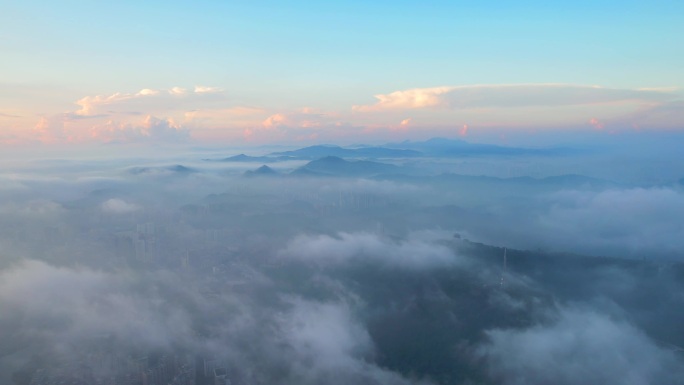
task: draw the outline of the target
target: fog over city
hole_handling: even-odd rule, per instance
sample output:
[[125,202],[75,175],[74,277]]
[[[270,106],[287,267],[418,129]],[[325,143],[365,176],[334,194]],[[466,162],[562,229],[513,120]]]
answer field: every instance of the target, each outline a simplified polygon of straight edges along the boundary
[[501,1],[234,0],[154,1],[21,0],[0,2],[0,385],[684,385],[684,48],[684,0]]
[[82,154],[68,152],[4,153],[0,174],[0,384],[412,384],[676,384],[684,382],[684,221],[684,160],[674,147],[664,143],[639,143],[624,137],[591,146],[503,146],[445,138],[377,144],[229,148],[218,146],[171,147],[154,153],[122,151],[113,143]]

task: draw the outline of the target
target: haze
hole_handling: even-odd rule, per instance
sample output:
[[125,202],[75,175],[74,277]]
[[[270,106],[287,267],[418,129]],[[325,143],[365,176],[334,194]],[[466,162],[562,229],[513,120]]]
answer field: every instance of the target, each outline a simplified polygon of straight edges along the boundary
[[673,2],[601,1],[559,5],[530,2],[425,3],[348,1],[313,5],[302,2],[119,2],[111,4],[32,1],[2,5],[0,24],[0,384],[33,385],[68,384],[146,385],[263,384],[680,384],[684,382],[684,151],[684,108],[682,93],[684,54],[672,41],[683,34],[682,6]]

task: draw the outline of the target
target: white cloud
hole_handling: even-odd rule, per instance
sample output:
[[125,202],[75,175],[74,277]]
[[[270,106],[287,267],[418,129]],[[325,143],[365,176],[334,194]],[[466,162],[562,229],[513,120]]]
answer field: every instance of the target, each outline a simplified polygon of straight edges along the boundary
[[377,102],[371,105],[360,105],[352,107],[355,111],[364,112],[434,108],[462,109],[496,107],[565,106],[635,101],[652,102],[662,102],[671,100],[677,96],[669,89],[621,89],[596,86],[587,86],[563,84],[513,84],[509,85],[484,85],[450,86],[404,90],[397,91],[387,94],[381,94],[375,95]]
[[180,142],[187,141],[190,137],[190,131],[185,128],[171,119],[161,119],[151,116],[147,116],[142,122],[135,124],[109,121],[104,124],[93,126],[90,130],[90,138],[106,142],[128,143],[135,142]]
[[33,200],[25,204],[7,203],[0,205],[0,214],[7,217],[14,216],[21,218],[25,218],[45,220],[50,219],[58,219],[66,212],[65,208],[60,204],[50,200],[44,200]]
[[326,126],[331,126],[341,124],[336,114],[316,112],[309,108],[305,108],[300,111],[273,114],[262,122],[262,126],[267,129],[276,128],[322,128]]
[[116,214],[120,214],[134,212],[141,208],[137,205],[129,203],[117,198],[112,198],[102,203],[101,208],[105,212]]
[[385,110],[388,109],[415,109],[439,106],[444,104],[444,95],[452,91],[455,87],[437,87],[433,88],[427,88],[413,89],[401,91],[396,91],[389,94],[378,94],[374,96],[378,101],[373,105],[362,105],[353,107],[354,110],[364,112]]
[[492,330],[488,332],[489,343],[480,348],[480,353],[485,357],[492,373],[500,383],[508,385],[556,384],[560,385],[583,384],[621,384],[630,385],[675,383],[684,373],[684,363],[672,352],[661,348],[636,328],[624,322],[615,320],[606,315],[587,310],[567,308],[560,311],[552,322],[540,324],[527,329]]
[[570,252],[588,255],[648,259],[669,258],[681,259],[684,246],[684,224],[681,219],[684,215],[684,190],[671,188],[628,188],[596,191],[588,190],[565,190],[536,197],[528,206],[496,213],[501,220],[485,224],[472,223],[471,233],[476,240],[486,243],[504,245],[521,249],[541,249],[559,252]]
[[557,193],[547,199],[555,203],[538,217],[539,234],[556,248],[575,250],[592,253],[622,253],[635,257],[647,257],[654,253],[679,254],[684,247],[684,224],[681,220],[684,216],[684,193],[675,190],[660,188],[645,189],[638,188],[622,190],[610,190],[598,192],[580,191],[568,191]]
[[462,257],[456,256],[450,248],[437,242],[445,237],[442,233],[420,232],[410,234],[407,240],[397,241],[371,233],[340,233],[335,237],[327,235],[301,235],[292,240],[280,255],[284,257],[309,261],[322,264],[343,264],[349,262],[361,262],[366,261],[404,268],[430,268],[456,265],[463,262]]
[[285,319],[281,326],[287,339],[300,356],[307,357],[324,368],[345,367],[356,365],[355,360],[362,357],[372,351],[372,342],[368,333],[360,323],[354,319],[351,311],[346,304],[319,303],[296,300],[289,316]]
[[218,93],[223,91],[223,89],[218,87],[202,86],[196,86],[194,90],[195,93],[200,94]]
[[169,92],[170,94],[175,95],[183,95],[187,93],[188,92],[187,89],[180,87],[174,87],[169,90]]
[[362,323],[356,319],[349,305],[345,303],[323,303],[300,300],[293,300],[291,311],[281,318],[280,327],[283,340],[295,353],[288,358],[297,376],[306,380],[298,383],[349,383],[396,384],[427,383],[418,381],[410,381],[396,373],[379,367],[371,362],[370,358],[375,350],[368,332]]
[[188,314],[176,308],[165,312],[160,309],[161,301],[136,295],[133,283],[114,275],[86,269],[60,268],[36,261],[24,261],[23,263],[0,273],[0,307],[3,311],[0,315],[0,321],[21,320],[21,330],[31,333],[34,338],[41,339],[46,349],[57,349],[67,353],[78,346],[75,342],[105,333],[119,337],[128,344],[141,344],[148,347],[166,347],[174,341],[189,340],[193,335]]
[[75,102],[81,108],[73,113],[78,116],[94,116],[104,114],[129,113],[155,114],[161,111],[168,111],[180,108],[188,109],[216,101],[214,99],[206,100],[207,96],[222,94],[222,89],[217,87],[197,86],[192,93],[182,87],[173,87],[167,90],[143,89],[135,93],[123,93],[119,92],[109,95],[97,95],[84,97]]

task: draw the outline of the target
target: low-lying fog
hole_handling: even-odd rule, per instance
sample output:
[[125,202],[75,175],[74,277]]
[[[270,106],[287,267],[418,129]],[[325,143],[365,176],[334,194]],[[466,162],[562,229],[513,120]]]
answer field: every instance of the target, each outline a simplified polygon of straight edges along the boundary
[[677,153],[634,152],[595,148],[514,149],[468,145],[457,141],[437,140],[380,147],[228,150],[196,148],[158,155],[109,158],[102,156],[3,157],[0,167],[0,384],[213,384],[223,374],[233,384],[674,384],[684,383],[684,163]]

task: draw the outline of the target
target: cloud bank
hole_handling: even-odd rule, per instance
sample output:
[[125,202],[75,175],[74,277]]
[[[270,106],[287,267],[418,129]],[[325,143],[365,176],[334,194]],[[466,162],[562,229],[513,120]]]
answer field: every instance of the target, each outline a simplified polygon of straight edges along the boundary
[[630,101],[640,101],[650,103],[662,102],[674,99],[677,95],[668,89],[622,89],[564,84],[513,84],[509,85],[479,85],[425,88],[396,91],[388,94],[381,94],[375,95],[377,102],[371,105],[360,105],[354,106],[354,111],[369,112],[400,109],[405,110],[431,108],[465,109],[499,107],[509,108],[522,107],[587,105],[585,104],[603,104]]
[[654,383],[676,383],[684,373],[683,368],[675,352],[660,347],[637,329],[623,321],[614,320],[609,316],[592,310],[573,308],[562,308],[552,321],[523,330],[492,330],[487,333],[490,343],[479,350],[489,361],[489,368],[502,384],[518,385],[527,384],[599,384],[616,383],[632,385]]
[[[436,268],[455,265],[463,263],[463,259],[455,255],[451,249],[436,242],[435,233],[412,233],[406,240],[398,241],[367,233],[340,233],[335,237],[324,235],[303,235],[293,239],[282,253],[284,257],[303,260],[314,263],[327,264],[362,263],[379,263],[387,266],[413,269]],[[444,233],[437,233],[440,237],[444,237]]]

